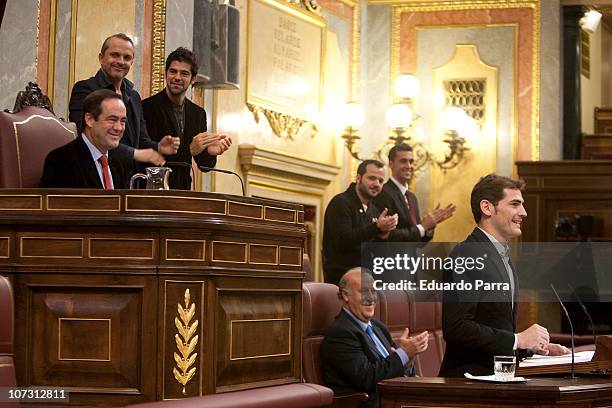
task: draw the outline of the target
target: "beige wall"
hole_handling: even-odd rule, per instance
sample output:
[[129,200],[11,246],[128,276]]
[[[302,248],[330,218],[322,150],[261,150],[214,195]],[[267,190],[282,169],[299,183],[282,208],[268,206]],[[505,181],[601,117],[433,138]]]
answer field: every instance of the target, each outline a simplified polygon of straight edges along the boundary
[[583,133],[591,134],[594,133],[594,111],[595,107],[602,106],[602,28],[601,25],[595,33],[590,35],[590,79],[581,74],[581,129]]

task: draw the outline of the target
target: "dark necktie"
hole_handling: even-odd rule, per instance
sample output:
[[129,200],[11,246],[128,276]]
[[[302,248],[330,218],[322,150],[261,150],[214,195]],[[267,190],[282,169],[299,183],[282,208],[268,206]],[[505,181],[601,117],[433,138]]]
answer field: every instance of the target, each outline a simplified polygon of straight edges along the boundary
[[415,226],[417,225],[417,221],[416,212],[415,206],[411,196],[408,190],[406,190],[405,195],[407,202],[409,213],[412,221]]
[[98,160],[102,166],[102,170],[104,182],[104,189],[110,190],[113,189],[112,186],[107,156],[103,155],[98,159]]

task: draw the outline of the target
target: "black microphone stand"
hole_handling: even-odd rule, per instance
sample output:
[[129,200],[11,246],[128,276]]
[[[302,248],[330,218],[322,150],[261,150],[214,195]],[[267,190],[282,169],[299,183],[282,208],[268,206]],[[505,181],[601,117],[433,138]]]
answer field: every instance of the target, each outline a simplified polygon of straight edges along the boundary
[[574,336],[574,332],[573,325],[568,312],[566,308],[556,290],[552,282],[550,285],[558,301],[561,306],[570,326],[571,336],[571,349],[572,353],[571,368],[571,379],[575,379],[575,355]]
[[238,174],[232,171],[223,169],[219,169],[205,166],[198,166],[199,169],[204,172],[213,171],[222,173],[229,174],[236,176],[240,181],[242,190],[242,196],[246,196],[244,183],[242,177]]

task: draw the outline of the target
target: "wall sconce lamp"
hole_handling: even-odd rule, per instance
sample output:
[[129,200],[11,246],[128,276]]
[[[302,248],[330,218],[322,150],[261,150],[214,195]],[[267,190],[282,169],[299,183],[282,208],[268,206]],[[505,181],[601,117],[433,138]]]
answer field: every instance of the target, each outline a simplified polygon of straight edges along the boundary
[[[395,82],[395,92],[399,101],[389,106],[385,114],[385,120],[393,132],[382,146],[376,150],[376,155],[379,160],[386,161],[385,152],[394,145],[405,143],[412,145],[415,157],[415,171],[419,171],[428,163],[444,170],[452,169],[462,161],[465,153],[469,148],[465,145],[466,141],[463,135],[465,131],[475,132],[477,127],[476,122],[466,114],[463,109],[456,107],[449,107],[444,110],[442,119],[445,131],[445,137],[443,141],[448,148],[443,159],[439,160],[420,142],[413,143],[411,137],[407,131],[420,116],[414,114],[411,106],[414,99],[418,94],[420,87],[418,79],[413,75],[399,75]],[[363,107],[356,102],[349,102],[342,107],[341,118],[344,128],[342,138],[352,157],[361,161],[357,146],[359,139],[358,128],[363,124],[365,117]]]
[[363,108],[358,102],[348,102],[342,106],[340,114],[340,119],[344,126],[344,130],[342,137],[348,150],[353,158],[360,161],[362,160],[359,156],[356,145],[360,138],[358,132],[358,128],[363,125],[365,118],[365,113]]

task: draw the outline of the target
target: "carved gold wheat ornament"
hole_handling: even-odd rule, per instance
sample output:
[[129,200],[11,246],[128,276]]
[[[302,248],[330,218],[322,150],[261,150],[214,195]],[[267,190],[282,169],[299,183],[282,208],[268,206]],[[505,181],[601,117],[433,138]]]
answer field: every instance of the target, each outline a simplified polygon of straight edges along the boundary
[[189,368],[194,364],[197,357],[197,353],[193,353],[198,342],[198,335],[193,336],[198,327],[198,320],[194,320],[193,324],[190,327],[190,323],[195,314],[195,303],[190,304],[190,294],[189,289],[185,289],[184,298],[185,308],[179,302],[178,307],[178,313],[179,317],[175,317],[175,325],[178,330],[178,334],[175,334],[176,345],[180,355],[174,351],[174,359],[177,365],[173,370],[174,377],[179,383],[183,385],[182,393],[186,394],[185,385],[194,377],[197,367]]

